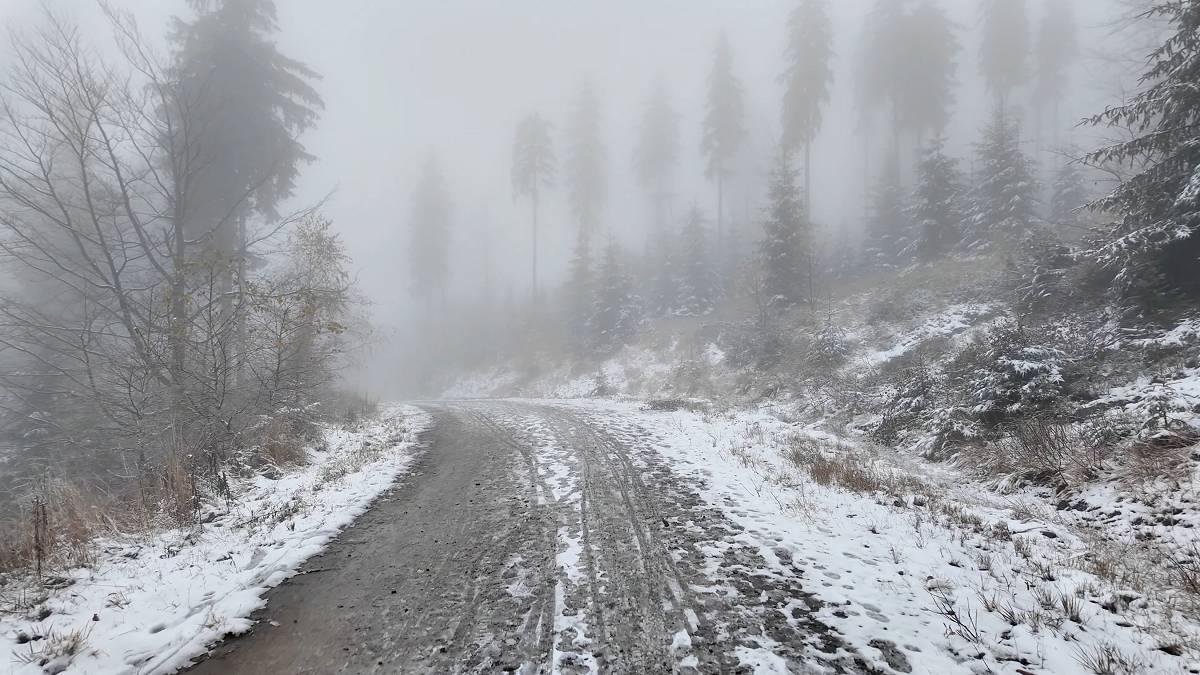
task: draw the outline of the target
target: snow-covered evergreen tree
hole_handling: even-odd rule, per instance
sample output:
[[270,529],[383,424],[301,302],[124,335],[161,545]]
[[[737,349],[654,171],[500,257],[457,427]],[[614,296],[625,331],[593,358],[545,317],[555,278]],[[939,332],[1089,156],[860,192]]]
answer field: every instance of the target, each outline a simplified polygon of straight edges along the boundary
[[938,138],[927,147],[917,165],[917,183],[911,197],[909,216],[914,226],[914,252],[918,259],[925,261],[938,259],[950,251],[961,240],[962,232],[964,189],[957,159],[948,156],[945,152],[945,138]]
[[987,428],[995,428],[1011,420],[1051,409],[1063,400],[1065,389],[1062,368],[1066,355],[1059,349],[1039,343],[1018,323],[1003,323],[993,329],[979,355],[981,366],[976,369],[971,377],[968,391],[972,402],[971,411],[976,419]]
[[590,324],[593,307],[594,281],[590,237],[584,229],[578,232],[574,254],[570,263],[564,301],[565,324],[568,344],[574,353],[585,354],[594,341]]
[[998,107],[979,147],[974,189],[971,194],[971,203],[966,242],[971,247],[1000,243],[1012,244],[1019,241],[1037,226],[1036,187],[1032,164],[1021,148],[1020,127],[1014,117]]
[[832,369],[844,363],[848,357],[851,350],[846,338],[846,332],[836,322],[831,311],[821,328],[814,337],[808,355],[808,363],[815,367],[823,369]]
[[900,263],[908,258],[913,235],[909,214],[905,206],[906,198],[901,181],[898,156],[896,152],[891,152],[871,196],[864,248],[865,264],[875,266],[887,266]]
[[1056,173],[1052,189],[1049,213],[1049,221],[1052,226],[1058,228],[1077,228],[1082,222],[1082,212],[1089,200],[1089,195],[1084,182],[1083,168],[1078,162],[1068,161],[1061,166]]
[[676,305],[676,313],[684,316],[702,316],[713,310],[718,294],[718,277],[713,253],[710,246],[706,227],[707,221],[702,210],[697,206],[693,206],[686,217],[684,226],[682,230],[678,256],[678,287]]
[[1123,296],[1139,296],[1146,304],[1160,300],[1163,291],[1183,291],[1194,296],[1200,294],[1200,274],[1196,273],[1200,249],[1200,3],[1192,1],[1160,0],[1145,15],[1151,19],[1167,19],[1173,31],[1162,45],[1150,55],[1142,80],[1146,88],[1123,105],[1111,108],[1090,120],[1095,125],[1134,129],[1136,137],[1100,150],[1087,157],[1090,164],[1137,166],[1137,172],[1096,205],[1119,218],[1109,237],[1092,251],[1096,259],[1115,274],[1114,289]]
[[1012,293],[1012,307],[1021,316],[1044,314],[1052,310],[1062,310],[1066,303],[1077,303],[1088,298],[1080,298],[1080,289],[1075,288],[1068,277],[1068,272],[1078,264],[1071,248],[1066,245],[1047,228],[1040,228],[1019,243],[1008,260],[1008,285]]
[[763,225],[764,232],[759,247],[760,263],[763,269],[762,281],[769,305],[778,309],[790,307],[808,299],[812,260],[811,256],[812,236],[801,195],[797,187],[797,174],[788,151],[781,149],[771,173],[769,185],[769,201],[767,217]]
[[643,322],[642,301],[635,292],[633,281],[622,258],[622,252],[615,240],[609,242],[597,271],[595,298],[589,323],[590,331],[596,349],[602,353],[608,353],[618,349],[637,333]]
[[665,227],[656,234],[651,247],[651,253],[646,262],[646,276],[649,287],[649,296],[647,304],[647,311],[658,317],[673,312],[677,306],[679,294],[679,257],[675,239],[675,229]]

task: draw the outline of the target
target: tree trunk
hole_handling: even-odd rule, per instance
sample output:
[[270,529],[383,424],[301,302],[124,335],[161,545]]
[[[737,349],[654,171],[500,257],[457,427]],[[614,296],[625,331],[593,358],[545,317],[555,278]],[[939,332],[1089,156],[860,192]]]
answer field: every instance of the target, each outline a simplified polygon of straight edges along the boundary
[[531,292],[535,307],[538,299],[538,197],[536,193],[531,196],[532,212],[532,288]]
[[168,339],[170,355],[170,371],[172,407],[173,444],[178,448],[182,444],[186,430],[184,422],[184,414],[186,402],[184,384],[187,332],[186,283],[186,237],[181,220],[176,219],[172,244],[172,268],[170,315],[168,329]]
[[1056,96],[1053,101],[1052,106],[1051,133],[1052,137],[1053,149],[1058,151],[1060,142],[1060,130],[1059,126],[1060,116],[1060,99]]
[[863,142],[863,197],[862,201],[863,209],[863,222],[866,223],[870,215],[871,185],[871,134],[869,128],[864,131]]
[[811,161],[811,142],[805,142],[805,189],[804,193],[805,199],[805,212],[806,218],[811,218],[812,206],[812,195],[811,186],[812,182]]
[[724,177],[723,162],[718,166],[717,177],[717,203],[716,226],[716,234],[715,238],[717,250],[721,251],[723,230],[723,189]]
[[245,307],[245,282],[247,270],[248,244],[246,216],[242,214],[238,219],[238,247],[236,303],[234,309],[234,341],[233,350],[234,364],[233,381],[237,384],[241,384],[244,377],[244,364],[247,347],[247,327]]

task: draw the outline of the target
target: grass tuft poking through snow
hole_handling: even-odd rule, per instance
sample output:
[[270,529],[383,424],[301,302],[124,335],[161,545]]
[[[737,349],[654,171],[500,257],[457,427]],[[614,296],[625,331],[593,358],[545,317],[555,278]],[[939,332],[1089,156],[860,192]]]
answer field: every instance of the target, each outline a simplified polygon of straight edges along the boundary
[[[1200,622],[1170,604],[1090,570],[1094,546],[1050,511],[994,493],[944,467],[926,472],[900,465],[897,458],[853,439],[839,438],[818,427],[789,423],[757,410],[706,416],[689,411],[655,412],[626,403],[587,402],[595,418],[658,438],[653,450],[670,459],[678,474],[701,478],[703,501],[722,510],[759,542],[769,566],[787,558],[804,564],[807,590],[824,603],[816,616],[839,633],[877,672],[1093,675],[1194,673],[1200,666]],[[748,670],[777,673],[769,645],[742,654]]]
[[246,632],[251,626],[250,615],[264,604],[263,594],[295,573],[304,561],[319,551],[411,466],[419,434],[428,427],[431,417],[417,408],[400,406],[385,410],[379,418],[354,431],[331,429],[326,432],[326,451],[310,451],[308,464],[275,480],[260,476],[247,481],[238,500],[193,529],[176,529],[135,537],[110,537],[97,543],[100,552],[93,566],[71,569],[49,589],[28,580],[11,580],[0,588],[0,650],[12,656],[11,675],[109,673],[168,674],[185,666],[223,636]]

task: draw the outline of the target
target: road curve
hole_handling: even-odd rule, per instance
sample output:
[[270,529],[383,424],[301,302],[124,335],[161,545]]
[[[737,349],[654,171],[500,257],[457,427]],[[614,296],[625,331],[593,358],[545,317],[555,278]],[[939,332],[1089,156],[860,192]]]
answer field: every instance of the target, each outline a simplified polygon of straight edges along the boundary
[[867,672],[836,634],[813,616],[820,602],[804,591],[804,570],[797,561],[784,574],[764,563],[772,542],[742,528],[700,498],[695,479],[678,477],[654,450],[655,438],[627,419],[613,426],[579,408],[519,402],[465,402],[426,406],[435,419],[415,468],[300,573],[271,592],[252,632],[215,646],[208,658],[187,671],[195,675],[285,673],[749,673],[763,654],[790,672]]

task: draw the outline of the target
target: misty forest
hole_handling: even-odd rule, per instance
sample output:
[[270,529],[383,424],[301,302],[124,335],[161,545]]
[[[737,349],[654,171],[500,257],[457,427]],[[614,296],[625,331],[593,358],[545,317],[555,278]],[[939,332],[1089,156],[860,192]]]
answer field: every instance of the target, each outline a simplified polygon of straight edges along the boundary
[[614,0],[610,1],[2,0],[0,52],[0,673],[546,673],[761,673],[1107,675],[1200,671],[1200,0]]

